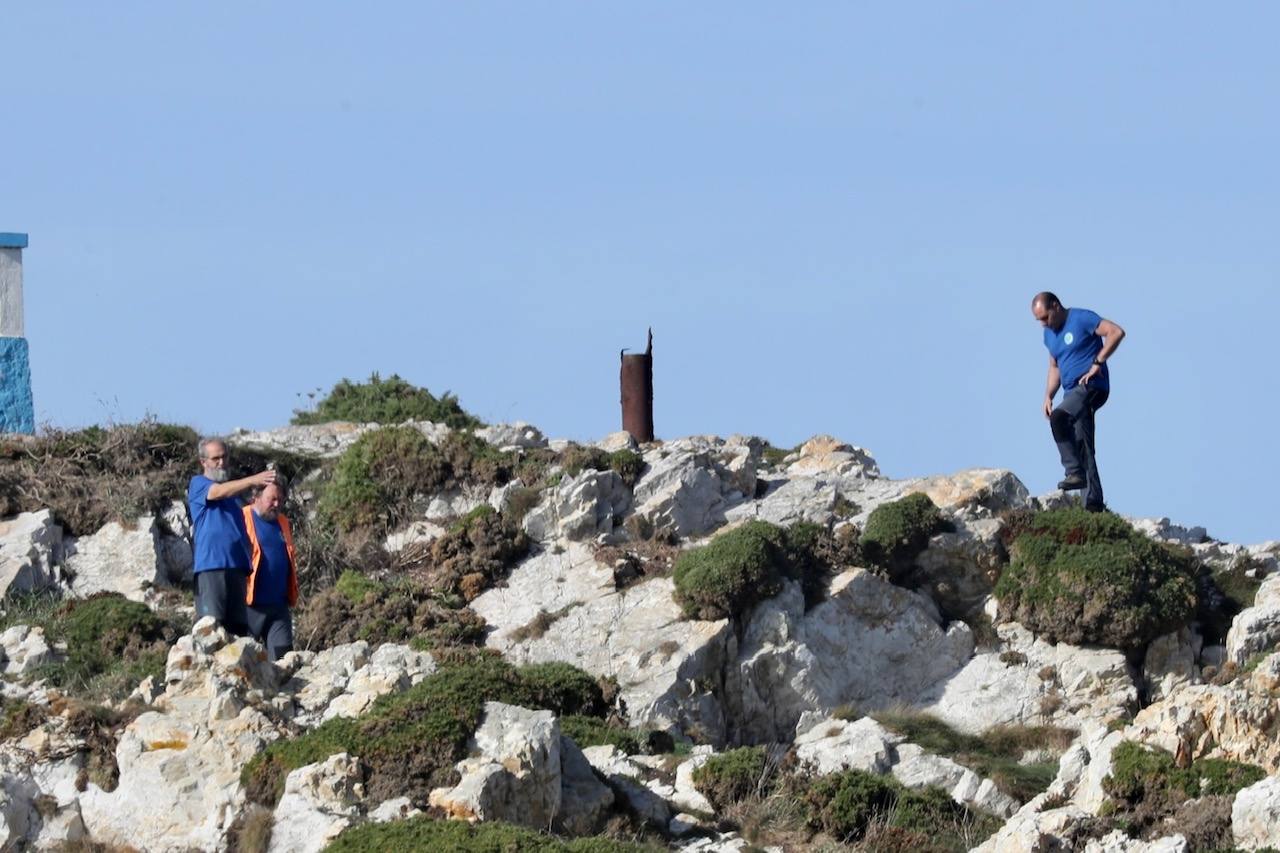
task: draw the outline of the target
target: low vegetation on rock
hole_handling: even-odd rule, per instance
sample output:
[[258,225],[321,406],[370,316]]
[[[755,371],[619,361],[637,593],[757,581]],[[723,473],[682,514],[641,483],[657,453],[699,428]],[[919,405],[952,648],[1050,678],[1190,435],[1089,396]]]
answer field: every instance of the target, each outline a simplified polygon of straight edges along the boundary
[[914,560],[927,546],[931,536],[946,529],[948,525],[938,508],[928,496],[922,493],[914,493],[903,498],[880,505],[871,512],[860,538],[862,552],[867,561],[888,573],[891,580],[897,581],[909,571]]
[[272,744],[245,766],[241,777],[250,800],[271,807],[279,800],[287,772],[343,751],[359,757],[369,769],[367,791],[374,803],[403,794],[424,802],[432,788],[456,784],[459,778],[454,765],[466,755],[467,742],[482,720],[484,702],[498,701],[533,709],[549,709],[561,715],[585,715],[603,718],[609,709],[605,691],[595,678],[567,664],[553,663],[515,668],[496,656],[481,653],[452,664],[446,661],[440,670],[404,692],[382,696],[365,715],[355,719],[334,718],[304,735]]
[[701,619],[716,619],[739,616],[755,604],[777,594],[786,578],[798,580],[805,589],[807,602],[820,598],[823,581],[832,569],[844,563],[849,550],[856,546],[846,538],[833,535],[821,526],[803,523],[786,529],[763,521],[751,521],[714,537],[707,545],[682,553],[676,561],[673,572],[677,599],[688,616]]
[[384,380],[374,372],[366,382],[356,383],[344,378],[310,411],[299,410],[294,412],[292,424],[307,425],[338,421],[362,423],[397,424],[412,420],[442,423],[456,429],[467,429],[484,425],[480,420],[463,409],[456,398],[448,392],[437,398],[426,389],[415,386],[395,374]]
[[[1068,729],[1044,726],[997,726],[979,735],[970,735],[957,731],[935,717],[926,714],[907,712],[882,712],[871,715],[877,722],[931,753],[946,757],[993,781],[1000,790],[1021,802],[1026,802],[1046,789],[1057,775],[1060,754],[1070,745],[1077,733]],[[1032,761],[1024,761],[1028,752],[1044,754]]]
[[1138,649],[1157,637],[1187,625],[1195,615],[1197,565],[1189,555],[1143,536],[1122,519],[1109,513],[1090,513],[1076,507],[1036,513],[1011,546],[1011,561],[995,588],[1002,618],[1015,620],[1051,642],[1100,645],[1121,649]]
[[325,849],[330,853],[383,853],[387,851],[455,851],[459,853],[505,853],[509,851],[528,851],[534,853],[654,853],[665,848],[660,846],[634,843],[605,837],[562,839],[540,833],[534,830],[497,821],[472,824],[462,821],[433,819],[429,817],[419,817],[408,820],[366,824],[346,830]]
[[1191,850],[1232,849],[1231,805],[1234,794],[1267,776],[1263,769],[1252,765],[1219,759],[1201,759],[1179,768],[1172,755],[1159,749],[1126,741],[1113,750],[1111,774],[1103,781],[1103,789],[1112,798],[1102,812],[1104,829],[1120,828],[1132,835],[1149,838],[1181,833],[1187,838]]
[[763,747],[742,747],[712,756],[708,761],[693,771],[693,781],[695,786],[718,811],[755,793],[761,792],[768,777],[768,761]]
[[630,488],[634,487],[643,472],[645,465],[642,456],[634,451],[624,448],[610,453],[595,447],[572,444],[562,453],[559,461],[565,474],[574,478],[584,470],[613,471],[619,474],[625,484]]

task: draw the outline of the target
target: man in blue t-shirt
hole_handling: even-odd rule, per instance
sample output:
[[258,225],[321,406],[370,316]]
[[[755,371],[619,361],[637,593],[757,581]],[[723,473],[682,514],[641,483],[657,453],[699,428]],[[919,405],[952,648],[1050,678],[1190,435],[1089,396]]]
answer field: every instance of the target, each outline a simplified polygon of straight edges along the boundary
[[237,496],[258,485],[266,485],[275,482],[276,472],[268,470],[238,480],[229,480],[228,451],[222,439],[208,438],[200,441],[199,454],[203,473],[192,478],[188,491],[188,505],[193,527],[193,541],[196,617],[212,616],[230,632],[241,635],[248,633],[245,603],[246,576],[250,568],[242,512]]
[[[1110,378],[1107,362],[1126,334],[1120,326],[1087,309],[1065,308],[1054,293],[1041,292],[1032,301],[1033,315],[1044,328],[1044,343],[1049,352],[1049,364],[1043,410],[1050,423],[1066,477],[1057,485],[1063,490],[1083,489],[1085,509],[1097,512],[1106,510],[1096,463],[1095,432],[1095,414],[1107,401],[1110,391]],[[1055,407],[1054,398],[1060,386],[1064,392],[1062,402]]]

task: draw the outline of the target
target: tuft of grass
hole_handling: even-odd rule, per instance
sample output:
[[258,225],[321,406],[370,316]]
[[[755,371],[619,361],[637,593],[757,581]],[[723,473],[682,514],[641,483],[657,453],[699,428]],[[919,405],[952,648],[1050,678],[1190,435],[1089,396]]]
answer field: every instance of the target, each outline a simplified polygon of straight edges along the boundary
[[1058,760],[1021,764],[1021,758],[1028,750],[1045,748],[1060,752],[1065,751],[1075,737],[1075,731],[1053,727],[1000,726],[976,736],[960,733],[932,715],[907,712],[882,712],[871,715],[882,725],[928,751],[949,758],[994,782],[1000,790],[1021,802],[1026,802],[1046,789],[1057,775]]
[[437,398],[426,389],[415,386],[395,374],[384,380],[376,372],[364,383],[355,383],[345,378],[339,381],[317,405],[314,411],[295,411],[291,423],[299,425],[319,424],[334,421],[347,421],[359,423],[398,424],[411,420],[443,423],[454,429],[467,429],[483,426],[480,420],[463,409],[455,396],[447,392]]
[[886,571],[894,581],[908,573],[915,558],[927,547],[930,536],[947,528],[939,509],[928,496],[922,493],[914,493],[899,500],[888,502],[877,507],[870,514],[860,539],[863,554],[870,563]]
[[580,714],[602,716],[607,709],[603,689],[591,675],[561,662],[515,668],[495,656],[481,654],[456,662],[445,660],[440,670],[404,692],[380,697],[365,715],[357,719],[335,718],[296,738],[278,741],[256,756],[244,767],[241,777],[249,800],[272,808],[282,793],[287,772],[343,751],[360,757],[369,770],[367,789],[374,802],[405,794],[424,800],[433,788],[457,783],[454,765],[466,755],[466,743],[481,722],[485,701],[498,701],[535,709],[549,709],[561,715]]
[[1108,513],[1090,513],[1078,507],[1036,513],[1013,544],[1011,562],[994,588],[1004,618],[1016,620],[1051,642],[1100,645],[1121,649],[1135,649],[1190,622],[1196,609],[1196,565],[1191,556],[1145,537],[1120,518]]
[[578,714],[573,714],[560,717],[561,732],[582,748],[603,745],[611,745],[628,755],[644,754],[649,751],[649,733],[612,724],[597,717]]
[[547,630],[576,607],[580,606],[582,602],[574,602],[553,612],[540,610],[530,622],[512,631],[509,637],[516,642],[523,642],[527,640],[540,638],[546,634]]

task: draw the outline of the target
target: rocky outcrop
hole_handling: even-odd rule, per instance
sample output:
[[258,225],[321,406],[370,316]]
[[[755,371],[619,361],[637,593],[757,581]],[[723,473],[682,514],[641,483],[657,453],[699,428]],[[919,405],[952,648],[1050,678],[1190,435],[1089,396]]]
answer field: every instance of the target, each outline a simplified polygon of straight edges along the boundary
[[567,477],[551,491],[546,500],[530,511],[523,520],[523,528],[533,539],[545,542],[557,538],[579,541],[610,535],[622,522],[622,516],[631,507],[632,495],[619,474],[613,471],[584,470],[576,477]]
[[361,820],[363,816],[364,785],[359,760],[345,753],[338,753],[321,762],[296,769],[287,775],[283,794],[275,810],[269,850],[273,853],[317,853],[345,829]]
[[736,740],[752,743],[786,741],[805,711],[831,711],[846,704],[864,712],[902,704],[915,704],[963,667],[973,652],[973,635],[964,623],[939,624],[935,610],[928,601],[861,568],[842,573],[831,580],[826,599],[807,611],[799,585],[789,581],[781,594],[757,606],[746,621],[739,654],[729,670],[726,689]]
[[60,565],[63,559],[63,532],[61,526],[56,523],[50,510],[45,509],[37,512],[26,512],[0,522],[0,597],[19,591],[33,591],[57,587],[62,579]]
[[1226,659],[1242,666],[1253,656],[1274,649],[1280,641],[1280,574],[1273,574],[1263,581],[1256,594],[1253,605],[1239,613],[1233,620],[1226,639]]
[[999,626],[1000,649],[975,655],[953,677],[940,681],[935,696],[922,703],[922,708],[963,732],[978,733],[999,725],[1058,725],[1076,729],[1086,721],[1106,722],[1126,717],[1137,707],[1138,689],[1123,653],[1115,650],[1046,643],[1015,622]]
[[1237,846],[1249,850],[1267,847],[1280,848],[1280,776],[1272,775],[1238,792],[1233,802],[1231,820],[1233,840]]
[[764,444],[760,439],[735,436],[726,440],[711,436],[686,438],[648,446],[643,457],[647,467],[634,489],[635,513],[655,529],[668,531],[682,537],[697,537],[711,532],[725,523],[727,510],[755,495],[756,474]]

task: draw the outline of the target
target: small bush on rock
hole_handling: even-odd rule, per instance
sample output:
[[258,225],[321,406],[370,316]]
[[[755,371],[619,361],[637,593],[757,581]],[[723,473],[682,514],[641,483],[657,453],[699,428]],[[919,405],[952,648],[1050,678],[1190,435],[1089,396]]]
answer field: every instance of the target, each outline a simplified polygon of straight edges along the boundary
[[447,392],[438,399],[426,389],[414,386],[395,374],[384,380],[375,372],[366,383],[354,383],[344,377],[317,405],[315,411],[294,411],[292,424],[305,425],[341,421],[362,423],[397,424],[412,420],[442,423],[456,429],[474,428],[483,425],[481,421],[461,408],[456,397]]
[[604,745],[611,745],[628,755],[642,754],[648,752],[648,733],[615,725],[597,717],[575,714],[560,717],[561,732],[581,748]]
[[674,565],[675,598],[688,616],[701,619],[736,617],[755,604],[780,592],[784,578],[800,581],[809,606],[822,598],[826,579],[833,567],[847,563],[857,544],[817,525],[801,523],[785,529],[763,521],[751,521],[716,536],[707,545],[681,553]]
[[712,756],[708,761],[693,771],[693,784],[712,804],[718,811],[731,804],[761,790],[766,780],[767,758],[763,747],[743,747]]
[[561,839],[507,823],[495,821],[474,824],[456,820],[439,820],[428,817],[416,817],[406,820],[363,824],[344,831],[325,849],[330,853],[382,853],[386,851],[452,851],[456,853],[506,853],[511,850],[526,853],[651,853],[664,848],[619,841],[604,837]]
[[408,643],[421,650],[436,650],[450,646],[482,644],[485,632],[485,622],[478,614],[455,601],[435,593],[410,579],[399,578],[385,584],[349,570],[343,573],[335,587],[304,597],[295,612],[295,634],[299,649],[317,650],[355,641],[364,641],[376,646],[385,642]]
[[1016,620],[1051,642],[1100,645],[1121,649],[1138,649],[1157,637],[1186,625],[1193,618],[1196,602],[1196,565],[1189,556],[1139,534],[1124,520],[1109,513],[1088,513],[1079,507],[1038,513],[1013,544],[1011,562],[995,588],[1002,618]]
[[485,506],[467,516],[444,535],[431,541],[405,549],[398,558],[398,569],[417,579],[426,588],[439,595],[460,595],[468,603],[499,581],[505,579],[515,565],[528,554],[531,543],[526,534],[517,526]]
[[945,529],[947,525],[938,508],[928,496],[922,493],[914,493],[901,499],[880,505],[871,512],[860,538],[862,552],[868,561],[889,573],[891,579],[895,580],[909,570],[916,557],[925,549],[931,536]]
[[625,448],[610,453],[595,447],[572,444],[563,453],[560,461],[565,474],[574,478],[584,470],[615,471],[629,488],[633,488],[643,472],[645,464],[642,456],[634,451]]
[[548,664],[518,669],[494,656],[481,654],[453,664],[446,661],[438,671],[406,691],[380,697],[367,714],[355,719],[335,718],[298,737],[275,742],[245,765],[241,777],[250,801],[273,807],[282,793],[287,772],[343,751],[359,756],[369,768],[367,791],[375,802],[401,795],[424,801],[432,788],[455,784],[459,777],[453,766],[466,755],[467,742],[481,722],[485,701],[498,701],[533,709],[545,708],[560,714],[603,714],[607,707],[604,691],[594,678],[566,664]]
[[320,513],[342,532],[348,533],[360,528],[372,528],[379,532],[385,532],[409,520],[415,513],[415,498],[439,491],[449,481],[451,472],[439,449],[419,431],[411,427],[389,427],[364,434],[346,450],[337,463],[331,480],[324,490],[319,507]]

